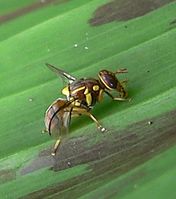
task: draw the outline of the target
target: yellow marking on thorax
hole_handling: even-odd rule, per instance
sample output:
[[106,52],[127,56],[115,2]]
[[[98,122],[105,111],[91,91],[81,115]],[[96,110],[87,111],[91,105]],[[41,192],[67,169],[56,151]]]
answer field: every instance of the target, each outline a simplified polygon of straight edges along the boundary
[[87,87],[84,92],[85,95],[88,94],[89,91]]
[[91,105],[92,101],[92,96],[87,87],[84,92],[84,93],[86,97],[86,101],[88,106]]
[[94,91],[98,91],[99,90],[99,86],[98,85],[94,85],[93,88]]
[[72,94],[76,94],[75,93],[84,89],[85,89],[85,86],[81,86],[83,87],[80,87],[72,91]]
[[103,97],[103,94],[104,90],[102,88],[99,92],[98,99],[99,102],[102,101]]
[[65,96],[69,96],[70,95],[69,90],[67,85],[66,87],[62,89],[62,94],[67,95]]
[[88,106],[90,106],[92,102],[92,97],[91,93],[87,93],[86,96],[86,101]]

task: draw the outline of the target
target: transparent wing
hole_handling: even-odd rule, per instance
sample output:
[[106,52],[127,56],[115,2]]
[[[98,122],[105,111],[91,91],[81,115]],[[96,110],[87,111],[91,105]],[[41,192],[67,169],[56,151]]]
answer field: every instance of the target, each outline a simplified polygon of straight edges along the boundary
[[59,98],[54,102],[51,105],[47,110],[45,116],[45,121],[46,131],[50,132],[49,133],[49,134],[58,139],[60,137],[68,133],[70,123],[71,119],[71,115],[72,109],[69,105],[70,105],[70,102],[64,99]]
[[66,78],[69,82],[70,83],[71,83],[76,80],[76,78],[72,76],[63,70],[60,69],[55,67],[56,66],[54,66],[50,64],[46,63],[46,65],[49,69],[55,73],[60,77],[62,77]]

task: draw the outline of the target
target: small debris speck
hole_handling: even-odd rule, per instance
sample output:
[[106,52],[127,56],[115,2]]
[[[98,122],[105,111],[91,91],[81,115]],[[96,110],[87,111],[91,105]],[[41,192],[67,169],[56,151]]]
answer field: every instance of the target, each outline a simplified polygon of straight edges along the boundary
[[74,44],[75,49],[77,46],[78,48],[78,44]]
[[83,48],[86,50],[88,50],[88,47],[86,46]]
[[29,98],[29,102],[32,102],[33,100],[33,98]]
[[149,126],[150,125],[154,123],[152,121],[148,121]]

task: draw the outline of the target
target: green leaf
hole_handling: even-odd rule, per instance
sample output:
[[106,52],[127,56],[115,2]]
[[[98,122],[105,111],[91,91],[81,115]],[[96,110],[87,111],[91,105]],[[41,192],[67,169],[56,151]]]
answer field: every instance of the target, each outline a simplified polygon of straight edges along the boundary
[[[1,112],[0,118],[0,198],[97,198],[175,198],[175,168],[176,136],[175,131],[176,125],[175,121],[176,111],[176,77],[176,30],[175,21],[176,3],[169,1],[134,1],[122,0],[109,2],[105,0],[45,1],[46,5],[34,9],[20,15],[15,13],[20,10],[32,6],[36,1],[19,2],[15,1],[13,6],[7,1],[0,0],[0,19],[0,52],[1,56],[0,63],[1,74],[0,101]],[[103,102],[96,105],[92,112],[104,126],[108,129],[107,133],[101,134],[89,118],[83,116],[73,119],[70,128],[70,134],[62,139],[62,144],[56,157],[50,157],[51,148],[54,142],[47,134],[42,134],[44,114],[48,106],[59,97],[63,97],[60,91],[63,87],[62,81],[45,66],[46,61],[78,77],[97,77],[98,71],[105,68],[112,71],[121,68],[128,68],[128,74],[119,75],[119,79],[128,78],[127,88],[131,102],[116,102],[105,96]],[[12,18],[2,18],[14,14]]]

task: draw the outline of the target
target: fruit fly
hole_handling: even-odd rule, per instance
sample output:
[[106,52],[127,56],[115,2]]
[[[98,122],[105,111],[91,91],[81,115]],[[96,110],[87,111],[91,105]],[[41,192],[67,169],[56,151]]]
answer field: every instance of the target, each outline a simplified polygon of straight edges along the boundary
[[[86,115],[90,117],[96,124],[98,129],[102,132],[106,130],[99,122],[96,118],[90,111],[94,107],[96,103],[102,101],[104,92],[106,94],[114,100],[120,101],[124,101],[127,97],[127,93],[124,88],[123,84],[125,84],[128,80],[119,81],[116,76],[118,74],[127,73],[127,69],[120,69],[114,72],[106,70],[101,70],[98,75],[98,79],[90,78],[83,78],[79,79],[56,67],[52,65],[47,63],[48,68],[61,77],[67,79],[68,83],[62,90],[62,94],[66,96],[66,99],[59,98],[50,105],[45,114],[45,120],[46,132],[53,136],[57,139],[53,150],[52,155],[55,155],[60,143],[62,136],[68,132],[69,127],[72,116]],[[116,97],[115,97],[109,92],[115,90],[120,94]]]

